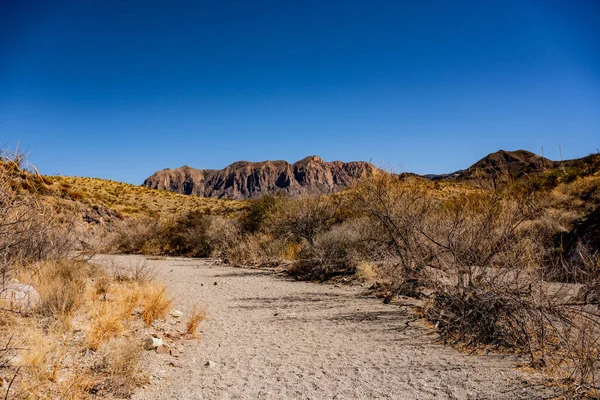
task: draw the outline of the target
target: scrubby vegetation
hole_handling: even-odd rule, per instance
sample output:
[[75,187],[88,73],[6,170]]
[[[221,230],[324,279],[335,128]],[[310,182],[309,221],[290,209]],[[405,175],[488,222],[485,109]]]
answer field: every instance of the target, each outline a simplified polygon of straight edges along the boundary
[[[235,265],[287,265],[287,271],[299,279],[325,280],[340,277],[368,282],[388,302],[399,296],[410,296],[422,300],[418,312],[436,328],[444,341],[520,352],[528,356],[532,366],[548,372],[569,390],[569,395],[598,396],[600,339],[598,230],[595,223],[600,205],[600,156],[593,155],[584,159],[521,176],[487,183],[481,179],[467,183],[428,181],[419,177],[381,173],[359,182],[350,189],[335,195],[291,198],[282,194],[268,195],[249,201],[237,212],[217,217],[201,213],[183,214],[177,218],[138,225],[134,235],[123,235],[117,241],[121,251],[218,257]],[[128,241],[139,239],[134,246]]]
[[[34,315],[6,311],[2,330],[5,343],[3,370],[11,391],[29,382],[29,376],[44,377],[49,383],[34,385],[49,393],[60,389],[56,381],[82,388],[80,393],[109,392],[119,396],[129,390],[121,377],[136,376],[130,366],[135,364],[136,351],[121,352],[137,329],[168,313],[171,299],[142,265],[125,271],[118,265],[103,271],[66,258],[76,243],[68,233],[78,222],[103,228],[105,250],[157,256],[168,255],[218,258],[233,265],[281,267],[298,279],[363,282],[387,303],[406,296],[418,299],[417,313],[436,328],[444,342],[475,347],[519,352],[527,356],[532,367],[545,371],[567,389],[568,396],[598,396],[600,341],[600,256],[600,155],[593,155],[583,159],[541,167],[518,176],[506,172],[501,179],[473,172],[471,181],[430,181],[417,176],[380,173],[362,180],[344,192],[332,195],[293,197],[278,193],[252,200],[231,202],[180,195],[85,178],[47,178],[35,173],[22,173],[22,167],[5,162],[0,197],[0,258],[4,285],[15,278],[38,287],[41,299]],[[92,351],[95,358],[78,372],[83,376],[103,376],[102,385],[55,377],[67,358],[46,342],[51,337],[59,343],[69,340]],[[41,347],[26,364],[13,364],[10,360],[22,345]],[[186,322],[188,334],[193,335],[206,313],[195,309]],[[10,386],[11,375],[18,377]]]
[[[21,154],[1,154],[0,160],[0,395],[6,399],[52,399],[119,398],[128,397],[136,387],[147,380],[140,362],[142,354],[142,337],[147,326],[164,317],[173,303],[165,288],[157,282],[146,266],[102,268],[85,260],[78,248],[76,224],[83,218],[79,207],[63,207],[64,203],[49,201],[52,197],[52,180],[25,169]],[[195,315],[195,328],[202,319],[202,315]]]

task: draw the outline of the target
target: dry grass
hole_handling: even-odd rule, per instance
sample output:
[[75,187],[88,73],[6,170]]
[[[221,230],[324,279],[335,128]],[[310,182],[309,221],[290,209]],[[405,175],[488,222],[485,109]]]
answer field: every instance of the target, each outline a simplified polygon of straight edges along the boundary
[[144,187],[107,180],[94,178],[53,176],[44,178],[50,182],[49,191],[54,196],[84,204],[90,207],[103,207],[115,211],[121,217],[144,217],[161,218],[191,211],[199,211],[203,213],[210,213],[216,215],[226,215],[239,210],[245,206],[244,202],[182,195],[171,192],[151,189]]
[[92,312],[90,326],[86,336],[87,338],[88,347],[92,350],[96,350],[105,342],[109,339],[115,338],[121,335],[125,331],[124,322],[124,315],[123,310],[118,308],[118,305],[107,303],[102,303]]
[[151,325],[157,319],[165,317],[172,307],[173,303],[172,299],[169,296],[165,287],[156,283],[152,283],[143,288],[140,295],[141,300],[142,314],[143,321],[148,325]]
[[207,313],[206,308],[202,308],[194,307],[190,312],[186,320],[186,333],[190,335],[197,336],[197,330],[201,322],[207,319]]
[[157,273],[148,264],[145,260],[141,260],[133,265],[123,265],[113,262],[108,269],[112,279],[118,282],[134,282],[140,284],[146,284],[156,279]]
[[143,382],[140,363],[143,350],[139,342],[122,337],[123,338],[113,339],[105,343],[98,351],[99,356],[97,362],[92,366],[92,371],[99,377],[96,382],[93,388],[100,396],[109,395],[120,397],[129,397],[137,386]]
[[[170,302],[164,289],[153,282],[154,274],[144,263],[128,268],[115,267],[107,272],[91,264],[73,258],[74,238],[79,232],[76,222],[78,215],[89,216],[90,209],[81,203],[89,200],[85,188],[77,188],[64,181],[52,188],[52,180],[24,170],[22,157],[6,160],[3,153],[0,162],[0,295],[7,290],[7,285],[30,285],[39,295],[39,301],[25,311],[8,301],[3,301],[0,318],[0,397],[19,399],[74,399],[128,397],[137,385],[142,382],[139,365],[141,350],[142,309],[146,319],[151,321],[164,315]],[[55,189],[63,191],[68,198],[57,198]]]
[[356,267],[356,275],[358,279],[368,284],[371,284],[375,282],[378,276],[377,271],[377,267],[373,263],[364,261],[358,263]]

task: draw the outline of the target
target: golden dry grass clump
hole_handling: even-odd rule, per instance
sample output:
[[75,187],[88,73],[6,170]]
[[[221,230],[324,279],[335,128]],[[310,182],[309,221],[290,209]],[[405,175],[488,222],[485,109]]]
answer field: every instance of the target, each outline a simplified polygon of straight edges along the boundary
[[150,325],[157,319],[165,317],[172,308],[173,302],[169,296],[165,287],[159,284],[151,283],[141,289],[140,298],[141,296],[142,317],[144,322],[148,325]]
[[193,336],[197,336],[197,331],[199,326],[201,322],[207,319],[207,312],[205,308],[194,307],[190,312],[187,318],[186,323],[186,333]]

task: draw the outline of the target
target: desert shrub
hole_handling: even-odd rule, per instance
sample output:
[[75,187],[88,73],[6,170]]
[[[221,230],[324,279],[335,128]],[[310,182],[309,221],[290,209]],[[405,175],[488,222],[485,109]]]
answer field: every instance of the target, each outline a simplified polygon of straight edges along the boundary
[[535,207],[528,203],[528,198],[503,196],[496,192],[487,192],[461,195],[439,202],[428,216],[429,221],[424,226],[422,233],[432,254],[428,264],[446,275],[446,281],[433,280],[435,292],[427,313],[429,319],[434,322],[443,335],[476,344],[491,344],[522,347],[527,343],[527,333],[524,329],[532,314],[528,314],[528,310],[533,307],[531,296],[532,286],[539,278],[539,266],[544,250],[531,230],[526,229],[526,222],[535,217]]
[[208,234],[210,223],[210,217],[199,211],[189,211],[176,218],[159,221],[148,219],[141,219],[129,222],[116,234],[112,244],[119,252],[133,254],[204,257],[210,255],[210,246]]
[[356,220],[349,220],[341,224],[335,225],[328,230],[321,232],[314,238],[313,243],[304,242],[298,255],[298,261],[288,270],[292,275],[300,279],[315,279],[324,280],[337,275],[354,274],[357,261],[368,259],[373,259],[373,239],[369,234],[370,228],[368,219],[358,219]]
[[262,265],[277,264],[286,261],[286,257],[288,250],[289,241],[284,238],[277,237],[271,234],[258,233],[244,235],[241,241],[229,249],[228,254],[228,261],[235,265]]
[[411,179],[401,179],[397,176],[390,174],[378,174],[360,182],[353,190],[351,200],[358,213],[364,215],[370,222],[371,228],[362,230],[370,247],[368,259],[374,261],[381,261],[386,268],[386,273],[393,279],[388,279],[390,292],[401,291],[405,284],[413,286],[424,266],[428,265],[432,256],[431,245],[425,238],[423,233],[430,214],[435,204],[434,199],[427,187]]
[[10,267],[17,263],[29,263],[41,260],[65,258],[73,248],[74,241],[69,232],[74,220],[74,215],[40,203],[31,195],[14,191],[11,187],[12,176],[7,175],[0,167],[0,271],[2,275],[3,282],[10,278],[11,272]]
[[285,200],[275,212],[269,214],[267,222],[269,227],[269,231],[281,237],[288,238],[292,238],[299,241],[304,240],[313,246],[316,235],[324,231],[333,224],[338,207],[337,203],[333,201],[331,197],[325,196],[320,196],[312,197],[306,196],[297,198]]
[[250,200],[246,209],[240,218],[241,229],[246,233],[255,233],[265,228],[265,226],[270,215],[280,208],[287,198],[283,192],[276,192],[278,193],[264,195],[257,199]]
[[209,239],[207,233],[210,223],[210,218],[199,211],[189,211],[178,218],[172,223],[164,227],[161,237],[165,244],[165,253],[169,255],[186,255],[198,257],[206,256],[210,254]]
[[429,246],[434,251],[428,264],[455,275],[458,288],[465,288],[490,278],[489,271],[499,272],[493,276],[503,277],[509,271],[519,273],[537,267],[546,253],[542,244],[543,238],[536,237],[539,232],[527,228],[527,222],[536,217],[538,211],[534,204],[530,203],[527,197],[507,197],[494,192],[459,196],[442,202],[430,213],[428,222],[422,232]]
[[219,258],[226,262],[229,262],[233,253],[235,252],[234,248],[237,247],[242,239],[242,235],[239,222],[233,219],[215,216],[211,218],[207,234],[211,251],[211,256]]

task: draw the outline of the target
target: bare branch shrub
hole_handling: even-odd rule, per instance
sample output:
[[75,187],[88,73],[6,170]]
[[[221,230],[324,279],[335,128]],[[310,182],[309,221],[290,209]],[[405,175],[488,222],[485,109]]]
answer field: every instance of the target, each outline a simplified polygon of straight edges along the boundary
[[330,197],[320,195],[322,196],[310,197],[306,196],[295,199],[287,199],[275,212],[268,214],[268,225],[271,231],[279,236],[292,236],[299,240],[306,240],[310,245],[314,245],[315,237],[321,232],[325,231],[333,222],[339,205]]
[[414,292],[416,286],[420,286],[425,277],[422,273],[425,266],[429,265],[432,254],[429,243],[423,239],[423,232],[429,216],[434,206],[433,199],[426,187],[410,179],[404,179],[392,174],[381,173],[362,181],[355,187],[351,198],[357,214],[361,214],[367,217],[371,222],[373,228],[362,230],[365,242],[370,244],[370,261],[383,261],[382,265],[385,269],[384,274],[391,278],[387,280],[389,284],[388,290],[392,293],[409,292]]
[[234,248],[240,245],[241,237],[241,231],[240,224],[234,219],[216,216],[211,218],[207,234],[209,241],[209,246],[211,249],[211,256],[219,258],[226,262],[230,262],[232,258],[235,258],[235,253]]
[[325,280],[335,276],[353,274],[356,270],[356,265],[359,261],[372,258],[375,249],[369,235],[371,228],[370,221],[365,218],[346,221],[316,235],[312,244],[307,242],[301,249],[298,255],[299,260],[287,272],[300,279],[312,279]]

